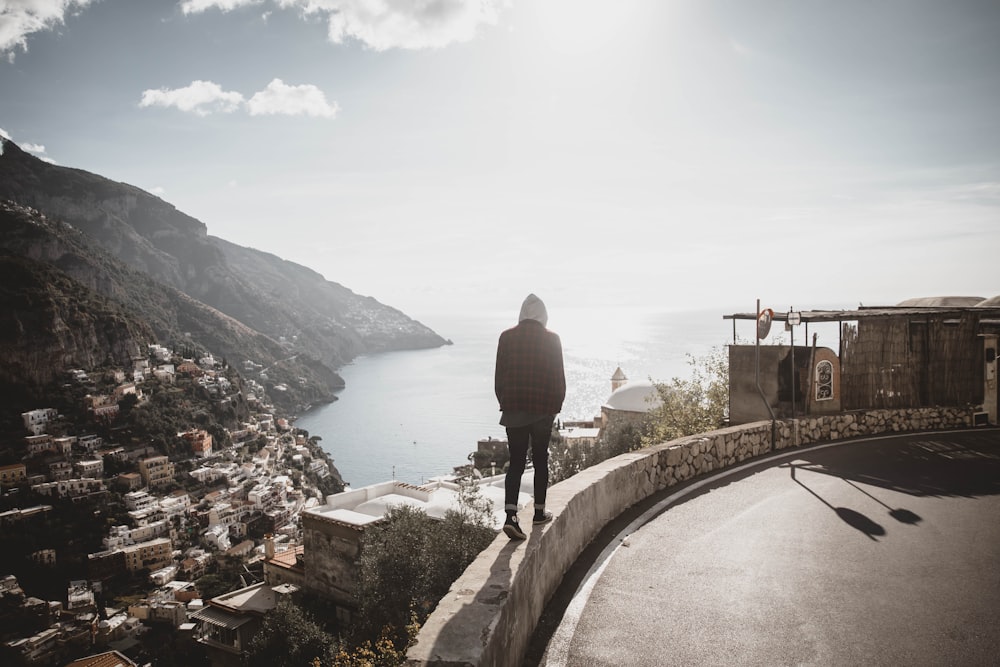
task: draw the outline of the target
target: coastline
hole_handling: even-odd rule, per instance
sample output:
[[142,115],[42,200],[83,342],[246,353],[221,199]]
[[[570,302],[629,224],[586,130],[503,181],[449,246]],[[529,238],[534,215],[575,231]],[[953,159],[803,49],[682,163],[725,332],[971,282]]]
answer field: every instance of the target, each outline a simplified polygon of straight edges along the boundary
[[[452,318],[441,328],[454,345],[421,350],[393,351],[361,356],[337,370],[345,380],[345,388],[337,392],[337,401],[314,406],[296,418],[295,425],[321,438],[321,447],[332,457],[346,482],[355,488],[393,479],[420,485],[430,478],[451,473],[455,467],[465,464],[481,438],[506,439],[492,387],[497,335],[511,325],[510,317],[471,316]],[[665,381],[690,374],[689,356],[698,357],[731,339],[731,325],[722,319],[722,311],[662,312],[614,310],[601,327],[593,312],[568,311],[549,322],[563,342],[568,392],[560,418],[565,421],[593,419],[611,392],[610,378],[619,366],[632,381]]]

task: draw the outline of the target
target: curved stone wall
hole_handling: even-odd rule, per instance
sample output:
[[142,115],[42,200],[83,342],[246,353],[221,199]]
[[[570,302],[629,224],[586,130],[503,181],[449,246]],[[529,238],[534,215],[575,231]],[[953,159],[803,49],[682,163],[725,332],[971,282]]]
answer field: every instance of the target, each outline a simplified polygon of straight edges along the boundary
[[510,541],[503,533],[486,548],[454,584],[425,623],[407,655],[407,665],[487,666],[520,664],[545,605],[560,584],[565,573],[607,523],[652,494],[679,483],[781,449],[827,441],[883,434],[972,427],[974,410],[970,407],[866,411],[792,420],[754,422],[671,441],[609,459],[549,488],[546,506],[556,516],[552,523],[530,530],[527,541]]

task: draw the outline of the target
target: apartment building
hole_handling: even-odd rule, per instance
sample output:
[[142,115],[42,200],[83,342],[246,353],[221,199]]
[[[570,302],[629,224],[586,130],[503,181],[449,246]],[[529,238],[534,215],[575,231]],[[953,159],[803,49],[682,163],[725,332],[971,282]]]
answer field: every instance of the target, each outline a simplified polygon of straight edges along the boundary
[[48,423],[53,420],[58,416],[58,411],[54,408],[43,408],[25,412],[21,414],[26,431],[32,435],[40,435],[45,433]]
[[9,465],[0,466],[0,486],[4,487],[13,486],[26,481],[26,466],[23,464],[11,464]]
[[212,455],[213,449],[213,437],[206,431],[202,429],[193,429],[180,434],[185,441],[186,441],[194,456],[204,458]]
[[159,538],[122,548],[125,559],[126,568],[131,572],[136,572],[144,569],[153,571],[171,564],[172,542],[167,538]]
[[173,463],[170,462],[167,456],[154,456],[139,461],[139,471],[146,486],[150,488],[156,488],[167,485],[174,481],[175,468]]

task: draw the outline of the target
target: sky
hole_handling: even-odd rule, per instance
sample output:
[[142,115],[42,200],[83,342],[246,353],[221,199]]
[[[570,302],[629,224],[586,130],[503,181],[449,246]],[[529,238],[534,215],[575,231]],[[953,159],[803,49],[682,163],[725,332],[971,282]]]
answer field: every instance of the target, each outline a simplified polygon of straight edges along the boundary
[[555,311],[598,312],[609,309],[753,311],[757,299],[774,309],[889,305],[920,295],[1000,295],[1000,1],[948,0],[249,0],[0,0],[0,133],[43,159],[139,186],[205,223],[211,235],[279,255],[430,324],[441,314],[517,311],[526,293],[535,292]]

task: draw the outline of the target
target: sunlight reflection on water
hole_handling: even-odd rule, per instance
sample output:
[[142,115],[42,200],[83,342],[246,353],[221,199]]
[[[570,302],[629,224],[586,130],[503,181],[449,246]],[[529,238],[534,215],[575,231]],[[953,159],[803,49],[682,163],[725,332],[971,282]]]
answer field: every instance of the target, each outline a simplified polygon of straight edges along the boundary
[[[343,477],[355,488],[395,478],[419,484],[434,476],[450,473],[453,467],[464,463],[480,438],[505,438],[492,388],[496,340],[502,330],[516,324],[516,317],[480,317],[432,322],[432,327],[455,344],[431,350],[396,352],[361,358],[341,370],[347,385],[335,403],[315,409],[300,417],[296,425],[322,438],[323,447],[331,453]],[[591,419],[610,394],[610,378],[619,365],[632,381],[650,379],[661,381],[690,375],[687,355],[701,356],[729,342],[731,328],[718,310],[681,313],[656,313],[633,311],[569,310],[550,315],[549,325],[562,339],[568,389],[561,419]]]

